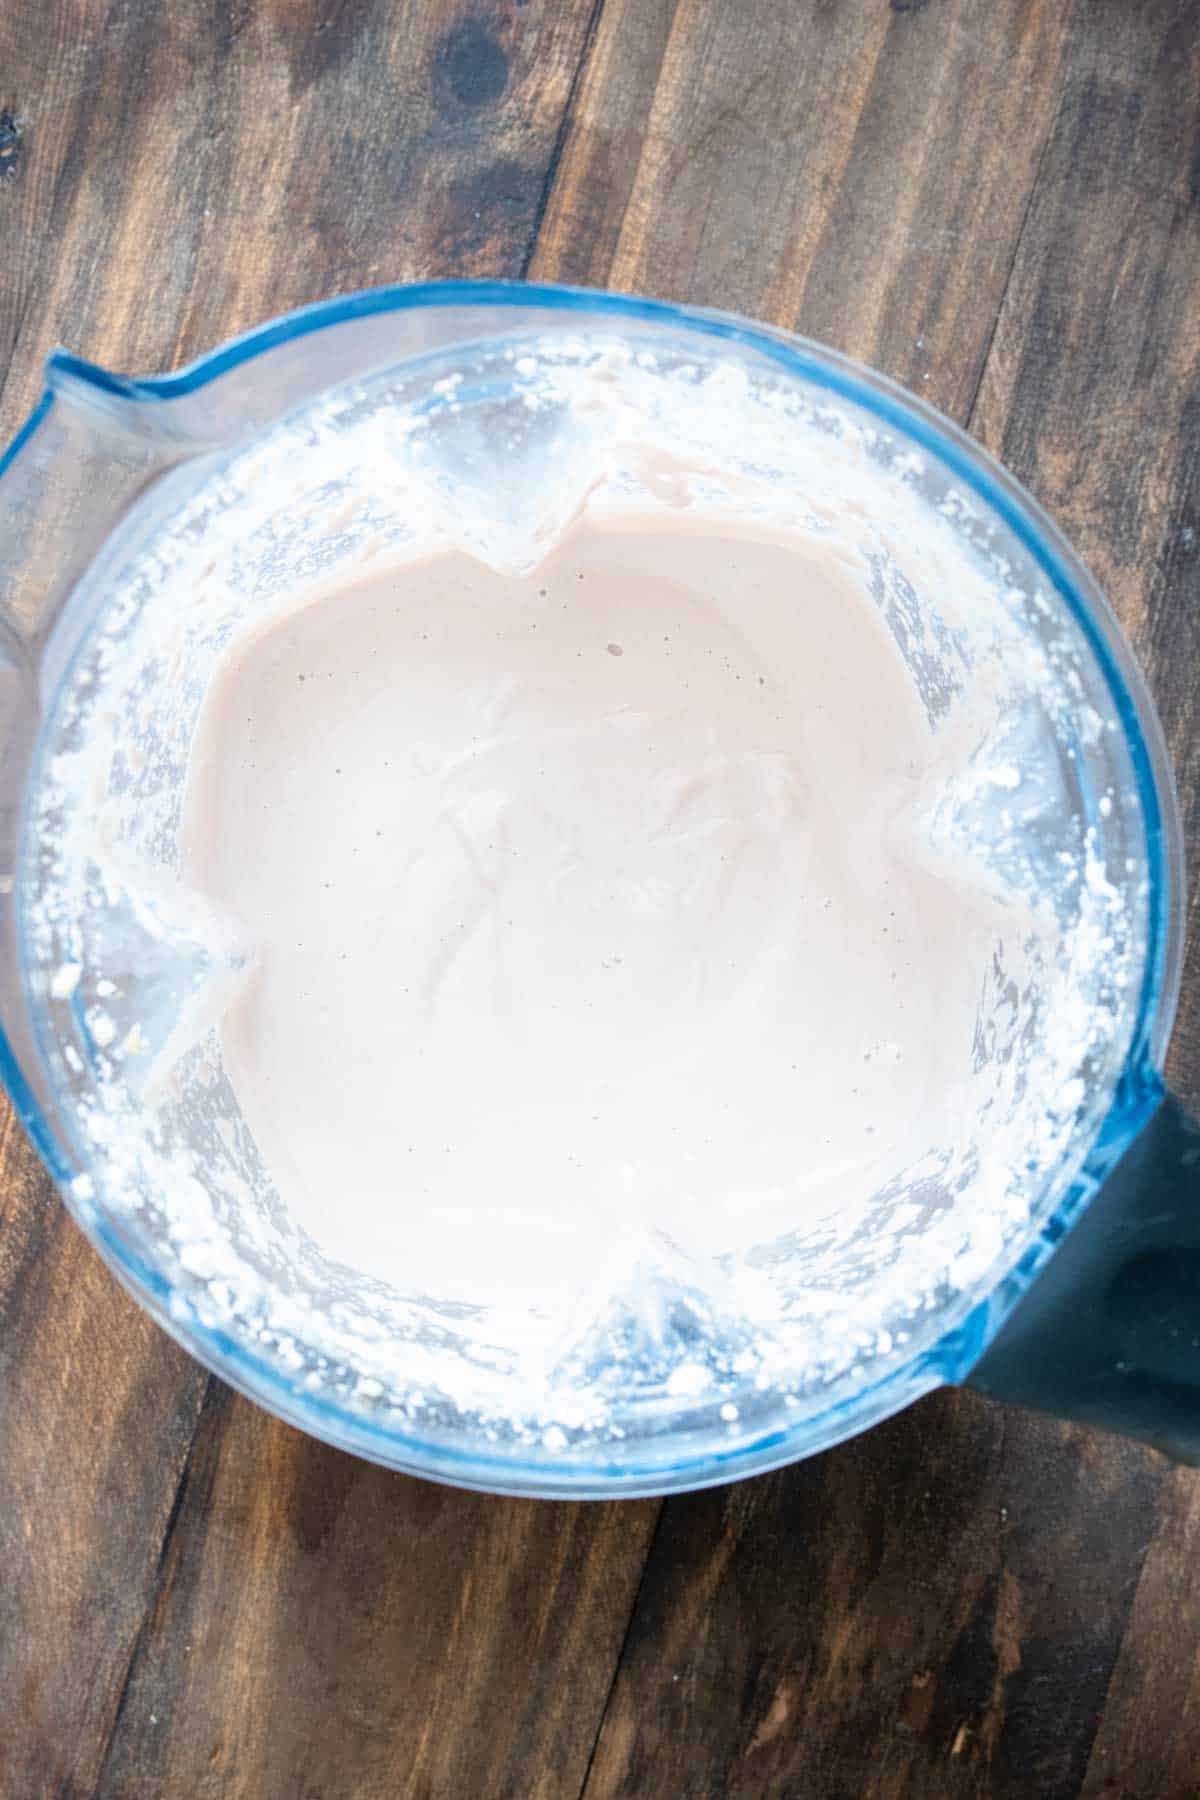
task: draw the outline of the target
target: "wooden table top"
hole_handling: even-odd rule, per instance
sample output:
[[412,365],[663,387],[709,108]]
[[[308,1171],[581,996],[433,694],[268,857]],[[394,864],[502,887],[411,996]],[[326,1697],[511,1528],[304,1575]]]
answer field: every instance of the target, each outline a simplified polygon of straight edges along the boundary
[[[136,1309],[82,1239],[7,1112],[0,1128],[0,1795],[267,1800],[773,1796],[1076,1796],[1156,1800],[1200,1794],[1200,1479],[1140,1447],[949,1392],[853,1442],[776,1476],[664,1503],[552,1504],[473,1497],[384,1472],[304,1438],[211,1379]],[[735,309],[811,334],[887,371],[972,431],[1031,487],[1097,571],[1148,671],[1177,764],[1195,882],[1200,855],[1200,9],[1190,0],[183,0],[5,0],[0,10],[0,437],[10,437],[37,397],[41,359],[58,340],[119,370],[164,370],[285,308],[368,284],[438,276],[526,276],[615,287]],[[1193,898],[1191,948],[1169,1073],[1187,1100],[1200,1102],[1200,918]]]

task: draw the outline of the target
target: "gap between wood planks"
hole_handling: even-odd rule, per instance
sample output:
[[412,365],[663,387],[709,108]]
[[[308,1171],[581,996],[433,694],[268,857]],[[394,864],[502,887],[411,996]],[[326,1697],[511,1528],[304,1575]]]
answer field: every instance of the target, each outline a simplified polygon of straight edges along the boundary
[[132,1643],[111,1720],[105,1735],[99,1759],[96,1792],[102,1792],[127,1702],[144,1648],[151,1623],[158,1608],[165,1583],[168,1559],[175,1530],[185,1502],[199,1436],[211,1403],[217,1394],[219,1378],[210,1373],[204,1388],[159,1547],[154,1576],[145,1611]]
[[[1011,255],[983,355],[980,360],[977,378],[963,422],[964,430],[971,432],[974,426],[980,397],[1022,245],[1030,219],[1035,196],[1040,185],[1049,149],[1054,138],[1062,108],[1066,85],[1066,74],[1069,58],[1065,48],[1059,66],[1054,102],[1048,116],[1048,125],[1039,150],[1036,166],[1013,245]],[[1069,48],[1077,0],[1068,0],[1064,25],[1064,41]]]
[[535,212],[525,253],[520,266],[520,280],[526,280],[537,250],[546,213],[558,175],[563,152],[568,139],[577,99],[597,38],[605,0],[593,0],[584,35],[579,60],[573,74],[549,160],[545,178]]
[[646,1552],[620,1642],[613,1664],[611,1676],[597,1720],[580,1787],[578,1800],[583,1800],[589,1784],[605,1721],[608,1715],[628,1644],[638,1613],[647,1578],[654,1556],[667,1505],[667,1500],[660,1500],[653,1527],[648,1540]]

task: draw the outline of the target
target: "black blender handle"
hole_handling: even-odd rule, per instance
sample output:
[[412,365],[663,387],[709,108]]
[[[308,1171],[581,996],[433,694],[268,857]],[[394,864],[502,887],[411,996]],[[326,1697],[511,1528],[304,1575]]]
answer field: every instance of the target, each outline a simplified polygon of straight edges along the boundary
[[967,1378],[966,1384],[988,1395],[1143,1440],[1181,1462],[1200,1466],[1200,1127],[1173,1097],[1167,1095],[1058,1247]]

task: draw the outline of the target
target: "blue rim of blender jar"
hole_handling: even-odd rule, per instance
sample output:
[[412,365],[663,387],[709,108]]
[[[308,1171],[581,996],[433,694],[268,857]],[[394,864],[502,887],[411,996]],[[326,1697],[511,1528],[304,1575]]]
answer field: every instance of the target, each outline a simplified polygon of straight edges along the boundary
[[0,1073],[23,1122],[79,1220],[120,1279],[176,1339],[245,1395],[320,1438],[398,1468],[489,1491],[568,1497],[604,1497],[687,1490],[768,1471],[864,1430],[945,1381],[963,1378],[1105,1174],[1141,1127],[1163,1092],[1159,1071],[1178,992],[1183,894],[1181,836],[1169,766],[1153,704],[1103,593],[1037,502],[968,434],[889,378],[811,341],[717,311],[588,289],[504,282],[445,281],[365,290],[307,306],[236,337],[176,373],[137,379],[111,374],[63,350],[48,363],[49,387],[0,460],[0,477],[27,445],[53,408],[55,374],[75,377],[122,400],[161,401],[185,397],[275,346],[371,314],[453,306],[581,312],[685,329],[742,346],[878,417],[951,470],[1018,538],[1073,615],[1105,679],[1124,732],[1141,806],[1150,889],[1142,986],[1124,1067],[1082,1167],[1009,1270],[938,1342],[818,1413],[723,1449],[716,1445],[673,1462],[628,1465],[490,1456],[398,1430],[342,1403],[290,1385],[279,1370],[222,1330],[172,1306],[173,1287],[98,1211],[70,1188],[77,1171],[70,1163],[0,1030]]

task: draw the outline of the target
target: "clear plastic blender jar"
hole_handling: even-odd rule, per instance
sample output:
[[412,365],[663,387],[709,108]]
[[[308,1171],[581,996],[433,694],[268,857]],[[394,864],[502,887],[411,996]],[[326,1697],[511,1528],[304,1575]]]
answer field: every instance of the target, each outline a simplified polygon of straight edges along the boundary
[[[890,382],[814,345],[724,316],[591,292],[454,282],[365,292],[278,320],[171,376],[133,382],[57,354],[44,398],[0,465],[3,775],[0,815],[0,1010],[5,1085],[75,1218],[120,1277],[169,1331],[227,1381],[304,1429],[380,1462],[467,1486],[550,1495],[634,1494],[699,1486],[774,1467],[846,1438],[941,1383],[955,1381],[1133,1433],[1188,1457],[1200,1449],[1198,1138],[1159,1078],[1179,977],[1182,905],[1181,831],[1161,733],[1134,661],[1094,583],[1038,507],[974,443]],[[552,1282],[404,1284],[331,1260],[288,1216],[222,1064],[220,1018],[254,970],[260,947],[189,888],[179,845],[182,801],[197,721],[222,655],[301,583],[334,580],[380,548],[400,561],[432,532],[498,569],[533,569],[581,508],[607,498],[758,521],[853,555],[944,751],[944,780],[922,800],[930,856],[966,859],[1003,918],[986,950],[958,1115],[842,1208],[815,1212],[802,1200],[803,1132],[780,1162],[777,1206],[703,1242],[615,1200],[600,1233],[567,1230]],[[497,1169],[477,1208],[523,1269],[538,1262],[518,1166]],[[652,471],[666,457],[679,472],[667,492]]]

